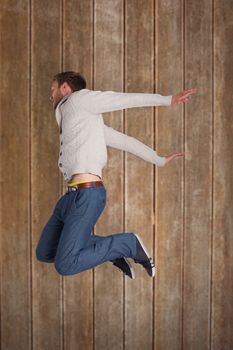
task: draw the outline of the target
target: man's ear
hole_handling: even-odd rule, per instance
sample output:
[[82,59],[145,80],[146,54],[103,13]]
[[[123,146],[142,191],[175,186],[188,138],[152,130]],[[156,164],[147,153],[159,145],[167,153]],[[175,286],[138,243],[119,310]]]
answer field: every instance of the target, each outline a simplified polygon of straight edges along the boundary
[[62,92],[66,94],[69,93],[73,92],[72,91],[70,87],[67,82],[65,82],[60,86],[62,87],[60,87]]

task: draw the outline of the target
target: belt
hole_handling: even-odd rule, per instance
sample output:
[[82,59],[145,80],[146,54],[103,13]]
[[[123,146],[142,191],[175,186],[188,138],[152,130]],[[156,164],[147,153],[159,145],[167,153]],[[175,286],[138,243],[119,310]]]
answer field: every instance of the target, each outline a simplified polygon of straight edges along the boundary
[[90,181],[92,182],[87,182],[71,186],[68,186],[66,193],[67,193],[79,190],[79,189],[84,188],[97,187],[104,186],[103,182],[101,181]]

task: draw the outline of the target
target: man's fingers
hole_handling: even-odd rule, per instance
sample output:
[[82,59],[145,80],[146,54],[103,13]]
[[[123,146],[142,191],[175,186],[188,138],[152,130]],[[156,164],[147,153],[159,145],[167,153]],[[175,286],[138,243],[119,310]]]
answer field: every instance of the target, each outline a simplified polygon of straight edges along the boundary
[[184,93],[189,92],[190,92],[194,93],[198,91],[198,89],[196,88],[190,88],[192,89],[187,89],[183,91]]
[[183,98],[187,97],[197,92],[197,89],[190,89],[186,90],[180,93],[180,97]]
[[185,153],[183,152],[173,152],[173,153],[166,157],[166,163],[172,160],[173,159],[177,158],[175,157],[180,157],[185,155]]
[[178,156],[183,156],[185,154],[183,153],[176,153],[173,155]]
[[180,104],[188,101],[188,98],[193,94],[197,92],[197,88],[190,88],[192,89],[183,90],[185,91],[181,92],[178,94],[174,96],[174,101],[172,105]]
[[172,157],[178,156],[182,156],[186,153],[182,152],[175,152],[173,153],[169,156],[174,156]]
[[180,94],[179,101],[183,102],[187,102],[189,97],[195,92],[188,92],[184,93],[184,91],[181,96]]
[[182,96],[180,97],[185,98],[195,93],[192,91],[188,91],[190,92],[183,92]]

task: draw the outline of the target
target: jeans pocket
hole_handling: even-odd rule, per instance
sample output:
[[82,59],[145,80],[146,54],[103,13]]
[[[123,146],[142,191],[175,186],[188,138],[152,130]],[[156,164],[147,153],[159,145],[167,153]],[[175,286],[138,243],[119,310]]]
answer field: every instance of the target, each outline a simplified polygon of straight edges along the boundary
[[76,191],[73,200],[72,207],[72,211],[75,215],[79,216],[83,216],[87,210],[89,206],[90,202],[90,193],[88,187],[87,189],[83,189]]

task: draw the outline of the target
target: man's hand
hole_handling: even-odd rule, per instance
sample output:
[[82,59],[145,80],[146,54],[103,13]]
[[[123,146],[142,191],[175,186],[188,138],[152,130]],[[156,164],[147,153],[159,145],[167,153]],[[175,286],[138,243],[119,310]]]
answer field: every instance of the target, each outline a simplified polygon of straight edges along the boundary
[[184,155],[184,153],[178,152],[173,152],[171,155],[167,156],[166,155],[166,160],[165,164],[166,164],[173,159],[177,157],[185,156]]
[[189,89],[179,93],[173,96],[172,97],[171,106],[175,106],[175,105],[187,102],[190,96],[198,91],[197,90],[196,88],[192,88],[194,89]]

